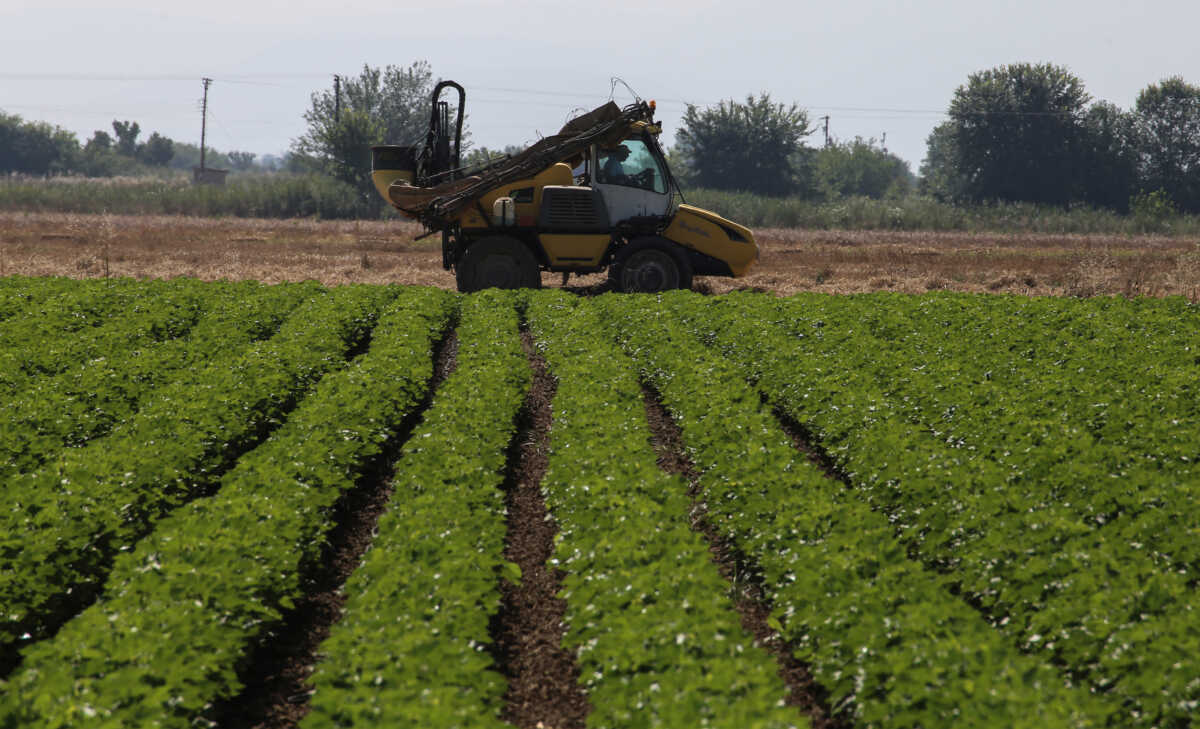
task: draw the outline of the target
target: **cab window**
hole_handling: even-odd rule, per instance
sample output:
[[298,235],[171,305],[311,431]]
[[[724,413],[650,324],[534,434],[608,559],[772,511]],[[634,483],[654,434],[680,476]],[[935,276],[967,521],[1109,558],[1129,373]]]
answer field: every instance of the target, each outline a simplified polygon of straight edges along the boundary
[[639,139],[629,139],[612,148],[597,150],[597,160],[596,181],[600,183],[634,187],[660,193],[666,193],[666,186],[663,172],[657,160],[645,142]]

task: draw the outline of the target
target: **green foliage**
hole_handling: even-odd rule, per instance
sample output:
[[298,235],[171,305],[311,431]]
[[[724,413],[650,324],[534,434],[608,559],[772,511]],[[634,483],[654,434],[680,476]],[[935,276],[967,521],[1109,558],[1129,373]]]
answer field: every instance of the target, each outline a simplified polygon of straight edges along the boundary
[[817,151],[814,156],[814,167],[816,188],[827,199],[836,200],[841,198],[859,196],[875,199],[906,197],[912,186],[913,179],[907,163],[876,144],[874,139],[865,140],[857,136],[852,142],[834,143]]
[[1176,76],[1148,86],[1139,93],[1136,104],[1143,165],[1141,183],[1147,189],[1165,191],[1180,209],[1192,213],[1200,213],[1200,87],[1186,83],[1181,77]]
[[312,217],[326,219],[369,218],[379,216],[354,187],[323,175],[282,174],[232,176],[224,186],[193,185],[184,179],[147,179],[129,183],[111,184],[101,181],[50,181],[0,180],[0,209],[8,210],[85,213],[182,215],[214,217],[222,216],[279,218]]
[[[8,401],[0,426],[0,479],[32,471],[66,447],[79,447],[109,432],[117,424],[130,418],[141,404],[154,397],[155,390],[192,367],[198,366],[217,349],[232,351],[272,334],[308,287],[290,285],[269,287],[253,282],[205,284],[180,278],[172,283],[156,282],[142,287],[151,295],[120,308],[102,355],[73,363],[74,357],[65,357],[66,369],[57,375],[40,377],[35,387],[28,387]],[[63,356],[65,332],[43,331],[41,336],[59,346],[55,356]],[[72,349],[78,346],[79,337],[70,339]],[[18,350],[27,359],[32,348]]]
[[776,196],[792,193],[803,181],[797,181],[796,155],[804,149],[803,138],[811,132],[807,112],[793,104],[772,103],[768,94],[764,93],[758,97],[748,96],[744,104],[732,100],[701,110],[689,104],[677,136],[677,155],[683,163],[679,174],[688,184],[722,190],[741,190]]
[[0,112],[0,173],[17,173],[33,175],[45,175],[65,172],[74,169],[79,151],[78,140],[74,134],[63,129],[41,122],[25,122],[21,117]]
[[729,586],[712,565],[704,539],[689,527],[687,484],[659,469],[652,449],[636,366],[604,333],[614,308],[550,291],[530,294],[527,314],[531,331],[557,382],[548,468],[542,483],[548,506],[559,524],[554,563],[567,572],[561,594],[567,603],[567,645],[575,651],[592,708],[587,724],[594,727],[792,727],[800,723],[798,712],[781,704],[785,691],[772,659],[742,629],[725,596]]
[[1193,390],[1196,309],[1182,300],[1115,300],[1023,299],[954,295],[915,297],[888,294],[835,299],[813,296],[761,303],[753,311],[731,306],[721,319],[705,319],[694,329],[739,363],[770,403],[804,425],[849,477],[856,497],[886,515],[908,554],[949,577],[953,591],[966,597],[1014,646],[1060,668],[1068,682],[1111,700],[1109,724],[1127,726],[1184,726],[1198,696],[1195,619],[1187,605],[1191,575],[1200,563],[1192,538],[1195,495],[1178,485],[1193,482],[1198,405]]
[[1030,233],[1098,233],[1119,234],[1166,233],[1179,236],[1200,236],[1200,216],[1179,216],[1171,220],[1170,227],[1136,216],[1121,215],[1112,210],[1077,205],[1066,208],[1025,203],[954,204],[923,195],[880,200],[858,197],[825,202],[800,197],[770,198],[752,194],[702,189],[686,190],[686,198],[691,203],[709,209],[740,223],[754,227],[777,227],[819,229],[914,230]]
[[[431,345],[446,323],[451,295],[441,291],[410,289],[403,292],[375,328],[371,349],[344,371],[329,374],[268,441],[249,453],[223,478],[217,495],[193,502],[167,518],[131,552],[116,560],[102,599],[71,622],[54,638],[31,650],[2,705],[6,720],[49,726],[105,726],[143,724],[150,716],[157,727],[190,727],[216,701],[240,689],[232,667],[252,650],[254,639],[269,630],[302,591],[301,576],[320,558],[334,505],[354,485],[423,396],[431,370]],[[188,637],[184,644],[162,640],[163,633]]]
[[919,170],[920,178],[918,190],[922,195],[931,197],[943,203],[955,203],[966,202],[968,195],[968,178],[959,165],[959,155],[953,122],[947,121],[936,126],[927,137],[926,143],[927,151]]
[[113,120],[112,125],[117,140],[115,146],[117,153],[129,157],[135,157],[137,150],[137,138],[140,133],[140,125],[136,122]]
[[233,170],[242,172],[250,170],[253,166],[256,155],[255,153],[240,151],[233,151],[228,154]]
[[207,491],[240,454],[265,437],[323,374],[344,364],[345,354],[371,330],[379,305],[395,291],[366,287],[346,287],[320,293],[298,309],[274,337],[246,352],[225,352],[155,392],[155,398],[105,436],[77,449],[69,449],[37,470],[11,480],[3,496],[6,507],[0,520],[0,552],[11,558],[11,569],[0,573],[0,603],[6,607],[0,623],[0,638],[5,646],[45,635],[74,600],[71,593],[92,591],[102,584],[115,554],[132,546],[164,512]]
[[[147,301],[152,301],[154,292],[131,279],[105,281],[102,285],[82,286],[30,308],[5,321],[0,329],[0,398],[10,397],[44,376],[58,374],[75,365],[109,355],[114,348],[120,349],[138,344],[141,339],[167,338],[187,327],[194,318],[196,302],[185,290],[179,308],[175,309],[170,297],[147,309]],[[129,316],[132,311],[142,328],[129,327]]]
[[[172,169],[185,170],[190,172],[193,167],[200,166],[200,145],[178,141],[174,141],[174,154],[169,164]],[[206,146],[205,151],[205,166],[220,169],[232,169],[234,165],[230,155]]]
[[1084,145],[1086,105],[1090,99],[1081,81],[1062,66],[1020,63],[971,74],[967,83],[956,90],[949,109],[956,169],[966,183],[964,192],[969,199],[1018,201],[1062,205],[1079,198],[1082,182],[1080,161]]
[[1151,192],[1142,191],[1131,197],[1129,203],[1130,212],[1133,217],[1141,222],[1146,228],[1170,231],[1172,222],[1178,218],[1178,212],[1174,203],[1166,191],[1162,190],[1156,190]]
[[[697,462],[707,465],[700,481],[711,524],[762,571],[763,586],[779,630],[830,694],[830,704],[851,714],[855,725],[897,727],[957,726],[1071,727],[1104,725],[1103,705],[1093,705],[1085,692],[1059,689],[1055,671],[1007,643],[975,610],[950,593],[942,578],[912,562],[891,521],[810,463],[792,444],[734,363],[702,349],[679,330],[691,329],[702,336],[733,326],[752,337],[745,349],[771,352],[757,334],[770,314],[772,299],[755,298],[713,303],[695,295],[671,293],[653,310],[628,297],[610,300],[606,317],[682,426],[684,443]],[[804,382],[792,377],[799,368],[774,359],[750,365],[771,367],[771,383],[790,379],[795,387]],[[1029,692],[1030,682],[1043,686],[1043,693]]]
[[[377,210],[381,205],[370,178],[370,146],[382,144],[416,144],[422,140],[429,121],[429,101],[434,85],[432,69],[426,61],[416,61],[407,68],[389,65],[381,69],[365,65],[358,76],[342,80],[340,106],[333,87],[312,93],[310,108],[303,114],[308,130],[292,144],[297,161],[308,169],[320,171],[354,187]],[[468,131],[464,128],[464,152],[468,146]]]
[[[0,690],[0,726],[196,726],[229,721],[213,708],[237,692],[256,648],[270,644],[322,556],[341,498],[369,473],[427,397],[434,342],[459,310],[457,370],[440,387],[395,464],[395,493],[362,564],[346,584],[346,614],[321,648],[308,727],[359,725],[498,726],[505,680],[491,668],[489,621],[498,609],[501,581],[521,578],[504,558],[503,480],[530,374],[518,333],[521,310],[557,384],[543,495],[560,529],[551,563],[565,572],[566,636],[592,703],[590,726],[794,726],[803,720],[782,698],[776,665],[738,625],[729,584],[710,564],[707,545],[688,523],[697,512],[688,485],[656,465],[640,387],[646,383],[670,411],[699,473],[694,499],[772,605],[770,624],[848,722],[865,727],[1186,727],[1200,698],[1200,620],[1192,606],[1200,562],[1198,477],[1200,308],[1181,299],[1063,299],[962,295],[769,296],[750,294],[574,297],[562,291],[487,292],[465,297],[434,289],[0,277],[0,347],[6,408],[0,415],[0,604],[5,646],[0,665],[17,665]],[[812,465],[780,428],[780,418],[796,423],[838,477]],[[1171,205],[1159,192],[1135,199],[1134,210]]]
[[472,149],[463,155],[461,163],[464,168],[486,167],[490,164],[494,164],[505,158],[514,156],[524,151],[526,147],[519,145],[507,145],[501,150],[493,150],[486,147],[480,147]]
[[136,157],[148,165],[159,167],[166,167],[174,156],[174,142],[168,138],[154,132],[146,142],[138,147]]
[[1086,131],[1084,144],[1083,161],[1086,177],[1083,187],[1082,199],[1092,205],[1127,213],[1130,196],[1138,183],[1139,141],[1136,116],[1106,102],[1098,102],[1089,108],[1084,121]]
[[348,581],[345,614],[321,650],[328,658],[316,670],[312,711],[301,724],[304,728],[357,726],[498,727],[506,686],[501,676],[491,669],[489,620],[500,608],[499,578],[513,572],[503,557],[505,526],[503,483],[506,451],[516,431],[516,418],[532,376],[520,345],[515,293],[491,290],[462,299],[456,369],[440,388],[396,465],[394,506],[380,518],[377,536],[363,564]]

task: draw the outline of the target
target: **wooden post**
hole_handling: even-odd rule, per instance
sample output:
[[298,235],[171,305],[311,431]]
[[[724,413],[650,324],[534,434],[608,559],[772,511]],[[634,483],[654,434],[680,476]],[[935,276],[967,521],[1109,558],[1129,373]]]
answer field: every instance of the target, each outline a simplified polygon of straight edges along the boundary
[[200,168],[203,174],[205,167],[206,124],[207,100],[208,89],[212,82],[212,79],[206,77],[202,79],[204,91],[202,105],[202,130],[200,154]]

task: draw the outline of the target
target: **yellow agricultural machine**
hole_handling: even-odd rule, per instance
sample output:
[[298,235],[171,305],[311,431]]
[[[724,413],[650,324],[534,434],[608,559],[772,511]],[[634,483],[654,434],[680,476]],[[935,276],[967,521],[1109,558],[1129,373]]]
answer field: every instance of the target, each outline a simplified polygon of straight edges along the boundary
[[[654,120],[655,102],[638,101],[622,109],[611,102],[569,121],[558,134],[542,139],[521,153],[467,169],[459,166],[465,90],[457,82],[443,81],[434,88],[430,125],[424,147],[373,146],[373,181],[381,196],[405,215],[442,234],[443,267],[454,270],[459,292],[491,288],[539,288],[542,270],[580,275],[607,270],[615,288],[626,292],[652,292],[691,287],[693,275],[743,276],[758,257],[752,231],[716,214],[684,203],[658,141],[662,129]],[[440,99],[447,88],[458,92],[457,105]]]

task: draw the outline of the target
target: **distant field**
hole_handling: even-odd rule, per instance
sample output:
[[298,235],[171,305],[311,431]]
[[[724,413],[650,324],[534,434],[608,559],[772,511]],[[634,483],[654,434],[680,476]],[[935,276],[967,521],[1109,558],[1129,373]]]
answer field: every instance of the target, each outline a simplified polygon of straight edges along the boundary
[[[697,289],[718,293],[745,286],[785,294],[807,291],[838,293],[947,290],[1044,295],[1182,295],[1194,300],[1200,297],[1200,238],[1095,234],[923,232],[763,229],[756,231],[762,256],[749,277],[742,279],[698,278]],[[47,213],[0,213],[0,274],[61,275],[84,278],[111,276],[251,279],[274,282],[314,279],[328,285],[356,282],[418,284],[453,287],[453,275],[441,269],[438,237],[414,241],[421,228],[403,222],[325,222],[251,219],[74,215]],[[570,286],[600,286],[605,277],[571,278]],[[544,274],[544,286],[560,285],[561,275]]]
[[1040,298],[951,293],[775,296],[758,293],[577,296],[554,290],[459,295],[433,287],[0,276],[0,291],[0,727],[476,727],[790,729],[1042,729],[1192,727],[1200,695],[1200,614],[1194,609],[1200,526],[1198,361],[1200,308],[1179,298]]

